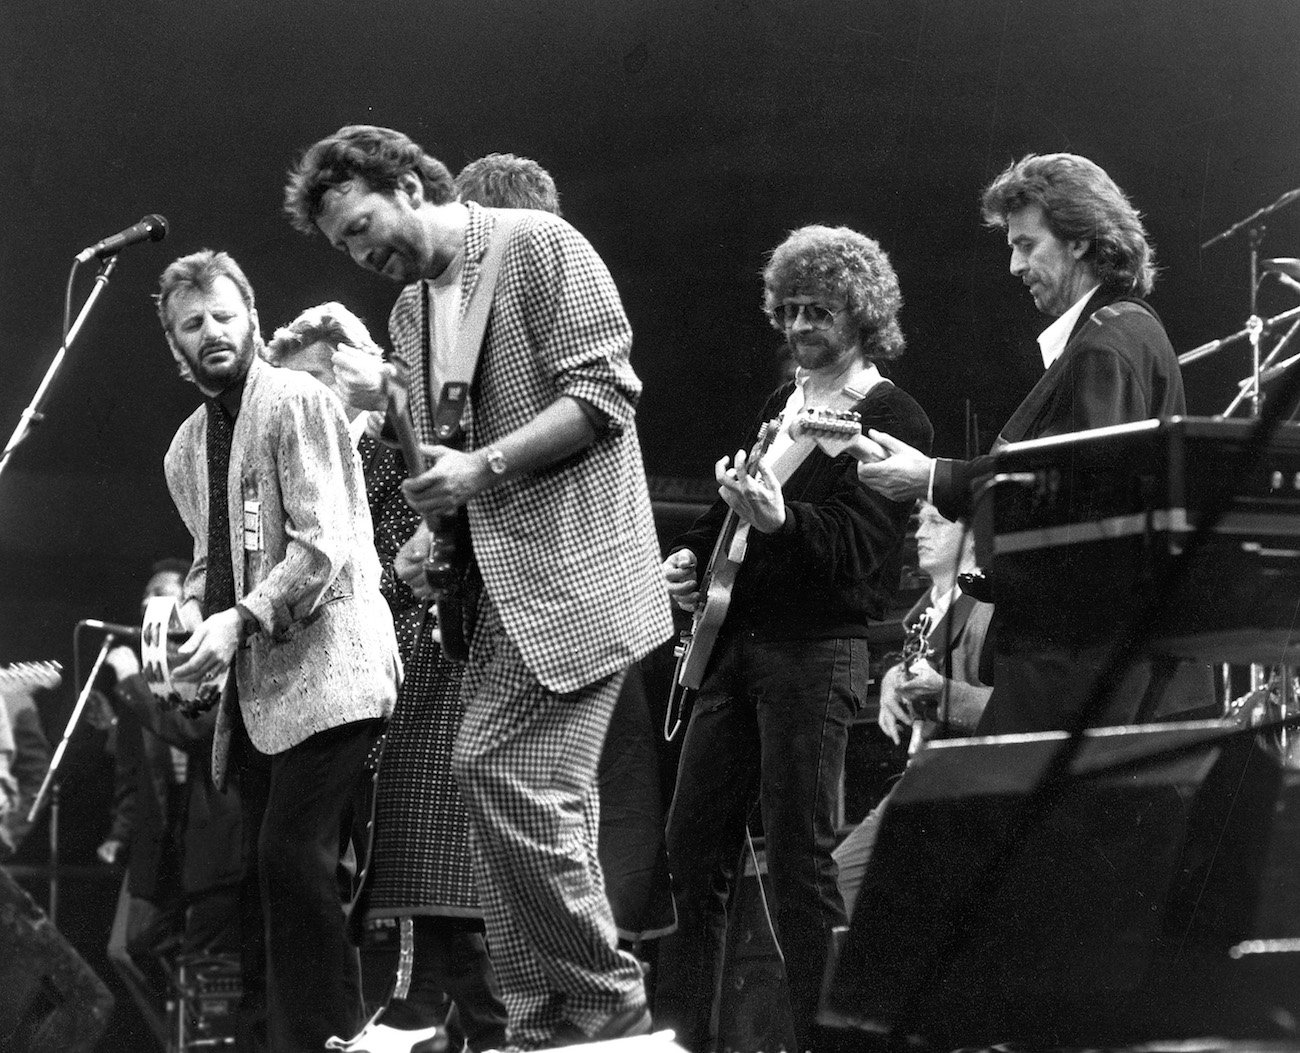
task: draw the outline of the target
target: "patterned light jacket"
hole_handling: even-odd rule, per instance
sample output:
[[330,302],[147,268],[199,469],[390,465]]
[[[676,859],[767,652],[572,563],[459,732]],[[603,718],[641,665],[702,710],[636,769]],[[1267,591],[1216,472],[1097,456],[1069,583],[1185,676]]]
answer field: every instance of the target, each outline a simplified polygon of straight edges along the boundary
[[[642,387],[630,364],[631,330],[611,275],[590,244],[566,222],[545,212],[529,212],[513,233],[504,256],[467,416],[468,449],[486,447],[528,422],[562,395],[584,400],[608,418],[609,428],[591,447],[563,461],[496,486],[467,503],[473,546],[486,588],[527,667],[545,687],[558,692],[572,691],[630,665],[672,634],[671,614],[659,574],[660,559],[633,413]],[[388,322],[394,349],[409,371],[412,418],[422,441],[433,442],[428,371],[422,324],[422,282],[415,282],[400,294]],[[478,277],[497,211],[470,204],[461,283],[462,320]]]
[[[242,715],[252,743],[263,753],[277,754],[328,728],[367,718],[387,716],[392,711],[401,672],[391,616],[379,590],[380,573],[360,467],[338,400],[308,374],[272,367],[254,358],[233,432],[228,481],[228,508],[235,593],[261,627],[239,646],[234,667]],[[164,461],[171,496],[194,541],[194,559],[184,585],[184,600],[201,603],[206,583],[208,498],[205,407],[200,406],[179,428]],[[213,748],[213,778],[223,785],[231,730],[228,692],[218,716]],[[244,501],[260,502],[261,549],[244,549]]]

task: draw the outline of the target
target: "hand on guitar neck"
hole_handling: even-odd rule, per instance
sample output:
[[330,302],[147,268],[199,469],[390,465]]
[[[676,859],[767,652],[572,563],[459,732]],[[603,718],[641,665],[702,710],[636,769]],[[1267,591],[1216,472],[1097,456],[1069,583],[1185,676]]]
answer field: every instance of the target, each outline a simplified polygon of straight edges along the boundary
[[804,408],[792,424],[791,433],[796,439],[805,435],[813,440],[831,458],[846,452],[862,463],[870,463],[885,459],[888,453],[879,443],[862,434],[859,414],[852,412],[840,412],[818,408]]
[[749,453],[739,449],[734,458],[723,457],[715,463],[715,480],[718,484],[720,496],[741,521],[764,533],[772,533],[784,525],[786,514],[783,494],[780,484],[768,466],[762,463],[762,451],[756,450]]

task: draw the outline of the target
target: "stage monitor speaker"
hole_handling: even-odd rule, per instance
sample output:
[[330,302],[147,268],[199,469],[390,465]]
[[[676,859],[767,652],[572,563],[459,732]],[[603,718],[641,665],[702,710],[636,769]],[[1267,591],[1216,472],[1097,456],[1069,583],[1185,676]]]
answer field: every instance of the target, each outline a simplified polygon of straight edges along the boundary
[[1268,883],[1299,880],[1294,807],[1289,831],[1276,823],[1280,803],[1299,790],[1254,737],[1219,721],[1094,730],[1087,734],[1064,785],[1031,826],[1023,825],[1024,803],[1065,736],[1051,733],[936,743],[915,758],[886,806],[875,851],[864,875],[852,925],[828,974],[820,1022],[892,1043],[904,1040],[948,1048],[1010,1041],[1046,1045],[1111,1045],[1209,1035],[1293,1038],[1298,953],[1272,959],[1294,982],[1260,985],[1237,966],[1244,948],[1300,949],[1300,918],[1275,907],[1290,901]]
[[112,994],[30,897],[4,870],[0,868],[0,1051],[19,1053],[79,1053],[92,1050],[106,1026],[115,1003]]

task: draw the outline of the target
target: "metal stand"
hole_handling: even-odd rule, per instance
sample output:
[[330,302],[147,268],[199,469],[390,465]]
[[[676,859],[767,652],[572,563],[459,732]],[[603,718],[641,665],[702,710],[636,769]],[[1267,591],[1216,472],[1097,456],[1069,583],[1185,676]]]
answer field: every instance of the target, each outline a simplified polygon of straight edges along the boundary
[[57,925],[58,873],[58,835],[59,769],[70,740],[77,727],[92,691],[95,680],[115,639],[112,634],[107,634],[94,664],[79,695],[60,742],[55,751],[48,770],[29,811],[27,819],[29,823],[35,822],[42,805],[48,796],[51,804],[51,817],[49,831],[50,850],[49,869],[49,899],[47,912],[51,925]]
[[[1300,309],[1289,311],[1266,321],[1258,314],[1259,250],[1267,229],[1263,222],[1265,218],[1300,199],[1300,187],[1282,194],[1277,200],[1246,217],[1203,243],[1201,248],[1206,249],[1243,231],[1247,232],[1249,248],[1249,315],[1244,329],[1231,336],[1204,346],[1178,358],[1181,364],[1203,357],[1245,336],[1249,339],[1251,350],[1251,373],[1239,383],[1239,391],[1219,417],[1228,417],[1248,398],[1251,418],[1259,419],[1263,405],[1262,385],[1265,379],[1265,370],[1277,360],[1296,331],[1295,324],[1277,343],[1266,360],[1261,357],[1262,338],[1267,328],[1293,317],[1300,318]],[[1250,693],[1263,700],[1259,704],[1266,718],[1292,716],[1297,709],[1295,701],[1294,669],[1287,666],[1271,667],[1253,663],[1250,667]],[[1288,766],[1294,765],[1300,757],[1292,757],[1295,732],[1284,724],[1275,745],[1277,753]],[[1232,695],[1226,689],[1230,683],[1230,671],[1225,667],[1223,673],[1225,714],[1230,711]],[[1269,371],[1269,379],[1282,373],[1286,366],[1280,365]]]
[[95,279],[95,284],[44,376],[29,404],[20,417],[19,422],[0,456],[0,475],[2,475],[12,456],[34,426],[43,420],[42,406],[67,353],[102,290],[106,285],[118,259],[115,255],[107,257]]

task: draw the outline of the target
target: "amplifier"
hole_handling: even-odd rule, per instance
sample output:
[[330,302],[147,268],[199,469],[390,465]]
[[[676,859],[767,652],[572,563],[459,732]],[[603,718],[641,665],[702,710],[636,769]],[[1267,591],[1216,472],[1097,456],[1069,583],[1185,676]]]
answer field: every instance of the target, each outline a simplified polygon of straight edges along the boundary
[[237,1010],[242,993],[239,955],[233,954],[190,955],[177,960],[173,988],[169,1002],[176,1053],[186,1053],[193,1050],[234,1049],[236,1044]]
[[[1205,661],[1293,663],[1300,658],[1300,638],[1291,632],[1300,604],[1300,425],[1284,424],[1251,463],[1246,461],[1253,422],[1176,416],[1010,444],[995,456],[996,471],[1021,477],[995,486],[975,519],[980,564],[990,569],[997,602],[1014,606],[1023,595],[1049,595],[1062,611],[1099,612],[1098,625],[1120,613],[1139,611],[1173,581],[1174,589],[1159,624],[1151,626],[1152,650]],[[1171,580],[1193,534],[1219,502],[1226,502],[1224,513]]]
[[998,1041],[1027,1049],[1070,1047],[1181,1048],[1164,1042],[1218,1036],[1214,1049],[1238,1048],[1227,1039],[1295,1039],[1300,959],[1300,837],[1300,783],[1245,730],[1222,720],[1088,730],[1065,780],[1032,824],[1022,822],[1025,804],[1066,735],[1055,732],[936,742],[914,758],[882,813],[877,841],[863,877],[851,926],[828,973],[820,1018],[825,1025],[860,1032],[853,1049],[986,1047]]

